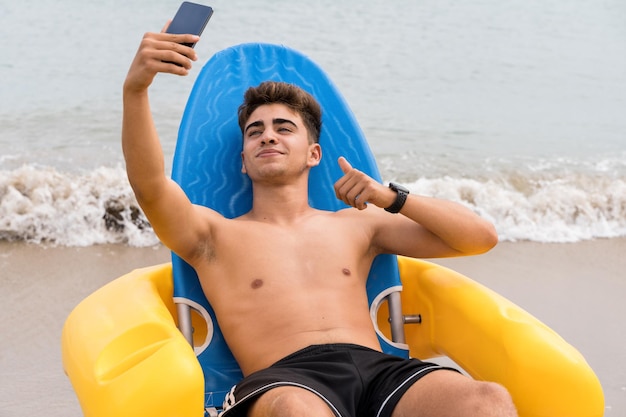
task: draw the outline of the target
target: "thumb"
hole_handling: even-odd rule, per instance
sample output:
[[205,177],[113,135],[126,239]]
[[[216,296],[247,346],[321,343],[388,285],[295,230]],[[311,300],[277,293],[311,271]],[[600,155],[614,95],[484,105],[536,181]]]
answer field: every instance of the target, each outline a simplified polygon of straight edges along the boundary
[[338,163],[341,169],[344,174],[348,173],[352,168],[351,164],[347,161],[345,157],[344,158],[343,156],[338,158]]

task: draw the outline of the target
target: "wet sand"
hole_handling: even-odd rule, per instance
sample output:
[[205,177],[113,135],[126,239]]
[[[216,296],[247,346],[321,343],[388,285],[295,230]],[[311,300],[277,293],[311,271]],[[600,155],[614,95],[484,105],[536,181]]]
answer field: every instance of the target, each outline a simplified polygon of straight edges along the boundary
[[[139,248],[111,245],[82,248],[46,248],[29,244],[0,242],[0,294],[3,300],[0,346],[0,416],[17,416],[78,417],[82,414],[70,383],[62,370],[60,350],[60,334],[65,319],[74,306],[86,296],[111,280],[133,269],[169,261],[169,252],[163,247]],[[607,416],[626,416],[626,325],[622,322],[626,314],[626,238],[583,242],[574,244],[502,243],[489,253],[478,257],[438,260],[437,262],[456,270],[488,286],[524,308],[551,327],[582,353],[599,377],[605,391]]]

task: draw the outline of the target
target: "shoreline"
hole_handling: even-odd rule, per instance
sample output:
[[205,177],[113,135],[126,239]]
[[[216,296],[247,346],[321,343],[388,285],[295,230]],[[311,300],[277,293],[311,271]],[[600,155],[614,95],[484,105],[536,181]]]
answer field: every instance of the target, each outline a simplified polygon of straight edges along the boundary
[[[60,350],[60,334],[65,319],[72,309],[89,294],[114,279],[136,268],[169,262],[170,252],[161,245],[145,248],[111,245],[84,247],[46,247],[23,243],[0,242],[0,286],[5,303],[3,311],[0,365],[4,375],[0,388],[0,407],[9,415],[29,415],[42,412],[49,417],[70,417],[82,415],[72,387],[62,369]],[[626,238],[618,238],[558,244],[527,242],[502,242],[488,254],[472,257],[432,260],[468,276],[499,293],[526,310],[552,328],[581,352],[598,376],[604,388],[606,400],[606,415],[623,415],[626,411],[626,336],[622,319],[626,314],[626,304],[623,300],[626,290]],[[31,401],[33,391],[41,397],[35,402]]]

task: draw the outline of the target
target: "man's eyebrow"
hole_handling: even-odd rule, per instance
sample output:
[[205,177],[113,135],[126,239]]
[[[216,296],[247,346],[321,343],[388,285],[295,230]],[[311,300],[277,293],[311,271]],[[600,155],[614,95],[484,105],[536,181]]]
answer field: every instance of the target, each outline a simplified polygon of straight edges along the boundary
[[[284,123],[290,124],[297,128],[298,127],[295,122],[291,120],[282,118],[276,118],[271,121],[275,125],[286,124]],[[244,134],[251,128],[256,127],[260,127],[264,126],[264,122],[262,120],[258,120],[258,121],[253,122],[246,126],[244,130]]]
[[262,126],[264,125],[263,121],[259,120],[254,122],[253,122],[246,126],[244,130],[244,134],[251,128],[253,127],[257,127]]
[[274,120],[273,118],[273,124],[275,125],[287,123],[293,125],[294,127],[298,127],[295,122],[292,121],[288,119],[279,118],[275,118]]

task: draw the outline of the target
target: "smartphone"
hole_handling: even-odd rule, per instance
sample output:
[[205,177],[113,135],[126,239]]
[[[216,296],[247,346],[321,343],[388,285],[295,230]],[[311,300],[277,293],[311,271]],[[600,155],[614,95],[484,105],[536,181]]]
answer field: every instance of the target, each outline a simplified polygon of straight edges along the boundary
[[[182,3],[166,31],[167,33],[176,34],[192,34],[200,36],[213,13],[213,9],[211,7],[186,1]],[[185,46],[194,47],[196,43],[183,43]]]

